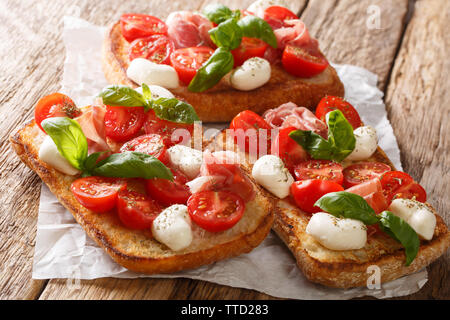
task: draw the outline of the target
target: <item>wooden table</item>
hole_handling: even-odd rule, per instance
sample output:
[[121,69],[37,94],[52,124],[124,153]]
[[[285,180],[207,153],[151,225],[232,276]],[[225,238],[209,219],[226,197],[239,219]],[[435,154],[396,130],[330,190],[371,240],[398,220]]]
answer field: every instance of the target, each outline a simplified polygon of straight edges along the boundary
[[[64,279],[32,280],[31,275],[41,181],[15,156],[6,139],[14,129],[32,116],[35,104],[42,95],[59,90],[65,53],[61,37],[63,15],[75,15],[102,26],[118,19],[122,12],[145,12],[164,17],[174,10],[203,8],[210,0],[167,1],[147,0],[133,1],[111,0],[91,1],[87,0],[63,1],[2,0],[0,4],[1,30],[0,54],[2,58],[0,78],[0,231],[0,298],[5,299],[265,299],[273,298],[258,292],[185,279],[144,279],[128,280],[107,278],[81,282],[81,289],[70,289]],[[361,0],[299,0],[292,2],[312,34],[320,40],[320,46],[332,62],[352,64],[367,68],[379,76],[379,89],[384,91],[388,114],[400,146],[403,168],[429,191],[429,201],[445,218],[446,223],[450,226],[450,156],[450,99],[447,91],[450,87],[450,42],[448,22],[450,18],[450,1],[440,0]],[[419,292],[403,299],[450,299],[449,253],[429,266],[429,281]],[[221,2],[234,8],[247,6],[252,0],[232,0]]]

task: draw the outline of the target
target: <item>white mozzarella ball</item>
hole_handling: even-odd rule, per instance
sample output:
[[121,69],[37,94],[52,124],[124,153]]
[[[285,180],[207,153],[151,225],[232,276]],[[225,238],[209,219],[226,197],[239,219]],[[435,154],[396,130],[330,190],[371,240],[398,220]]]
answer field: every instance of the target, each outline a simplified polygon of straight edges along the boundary
[[235,69],[232,73],[230,78],[231,86],[237,90],[246,91],[252,90],[258,88],[262,86],[269,81],[271,74],[271,67],[269,62],[265,59],[258,57],[254,57],[247,60],[239,67]]
[[156,240],[163,243],[171,249],[175,251],[181,250],[187,247],[191,244],[193,238],[192,234],[191,223],[187,207],[188,206],[177,204],[164,209],[153,222],[152,229],[152,233]]
[[50,136],[47,135],[44,139],[40,147],[38,155],[41,160],[46,163],[53,167],[57,170],[65,174],[70,175],[75,175],[81,172],[75,168],[69,163],[67,159],[62,156],[58,150],[56,145]]
[[137,58],[132,60],[127,70],[127,76],[132,80],[141,86],[143,82],[148,85],[156,85],[161,86],[165,88],[171,89],[179,87],[179,80],[178,75],[175,69],[171,66],[163,64],[158,64],[142,58]]
[[[175,98],[175,97],[170,91],[165,88],[158,85],[148,85],[148,86],[151,92],[152,98],[152,99],[165,98]],[[143,91],[142,87],[139,87],[135,90],[142,94],[144,92]]]
[[203,155],[201,151],[186,146],[180,145],[176,145],[171,147],[167,150],[169,158],[170,163],[174,166],[180,170],[190,179],[196,178],[200,172],[200,168],[202,164],[202,159]]
[[290,187],[294,181],[294,180],[288,169],[285,166],[282,160],[278,157],[274,155],[264,155],[255,162],[253,166],[252,173],[253,178],[261,185],[270,192],[279,198],[284,198],[289,195],[290,191]]
[[355,148],[352,152],[346,159],[347,160],[356,161],[368,159],[376,151],[378,144],[378,140],[376,131],[373,127],[369,126],[363,126],[354,130],[354,134],[356,141]]

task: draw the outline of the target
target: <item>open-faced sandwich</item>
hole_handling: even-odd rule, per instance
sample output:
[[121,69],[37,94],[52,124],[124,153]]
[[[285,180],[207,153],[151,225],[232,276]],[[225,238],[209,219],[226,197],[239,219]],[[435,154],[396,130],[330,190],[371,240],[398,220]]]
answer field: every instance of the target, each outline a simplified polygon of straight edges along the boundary
[[79,109],[70,98],[58,92],[41,98],[35,109],[35,118],[9,138],[13,147],[23,162],[36,172],[92,239],[96,241],[116,262],[130,270],[147,273],[167,273],[195,267],[251,251],[266,237],[273,223],[273,201],[238,164],[229,162],[230,152],[202,152],[202,134],[195,135],[194,121],[199,119],[191,105],[174,98],[165,88],[145,85],[138,90],[120,86],[111,86],[104,89],[92,105]]
[[123,84],[134,88],[144,83],[158,85],[170,90],[176,97],[191,104],[201,120],[212,122],[230,121],[240,111],[251,110],[260,114],[267,110],[289,101],[307,107],[314,107],[324,95],[344,96],[344,88],[336,73],[319,49],[318,41],[310,36],[305,25],[295,14],[283,6],[273,5],[273,1],[257,1],[257,5],[250,6],[248,10],[233,10],[218,4],[207,6],[202,13],[187,11],[172,12],[165,21],[153,16],[134,13],[123,14],[120,19],[111,26],[104,39],[102,54],[102,65],[107,80],[112,84]]
[[294,255],[300,268],[309,280],[329,286],[345,288],[365,285],[372,272],[368,272],[370,265],[379,267],[383,283],[420,270],[445,253],[450,244],[450,233],[443,220],[427,202],[427,192],[407,173],[396,170],[384,152],[378,147],[377,134],[373,127],[364,125],[354,107],[342,98],[327,96],[320,101],[315,113],[289,102],[266,112],[262,117],[251,111],[243,111],[233,119],[229,129],[221,133],[209,147],[212,150],[234,150],[257,182],[279,199],[276,203],[274,229]]

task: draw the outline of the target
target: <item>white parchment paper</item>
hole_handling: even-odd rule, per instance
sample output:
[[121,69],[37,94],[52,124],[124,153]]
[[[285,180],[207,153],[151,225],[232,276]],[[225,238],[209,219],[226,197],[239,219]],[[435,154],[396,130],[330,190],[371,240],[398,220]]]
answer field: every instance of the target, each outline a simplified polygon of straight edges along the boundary
[[[427,281],[427,273],[425,269],[417,273],[382,285],[381,289],[358,288],[347,290],[329,288],[309,282],[300,272],[292,255],[278,237],[272,232],[261,245],[248,254],[191,270],[169,275],[157,275],[152,277],[163,277],[167,278],[182,277],[208,281],[230,286],[252,289],[277,297],[300,299],[347,299],[367,295],[383,298],[410,294],[419,290]],[[33,269],[33,279],[70,278],[91,279],[103,277],[135,278],[149,276],[129,271],[117,264],[87,236],[83,229],[77,224],[70,213],[63,208],[45,185],[42,186]],[[65,17],[63,36],[66,49],[66,57],[61,91],[69,95],[79,106],[91,104],[93,98],[107,84],[101,69],[101,47],[104,29],[77,18]],[[396,167],[401,169],[399,150],[382,101],[383,93],[376,88],[377,76],[364,69],[348,65],[335,65],[339,75],[345,86],[346,97],[358,110],[364,122],[373,126],[377,129],[380,145],[386,152]]]

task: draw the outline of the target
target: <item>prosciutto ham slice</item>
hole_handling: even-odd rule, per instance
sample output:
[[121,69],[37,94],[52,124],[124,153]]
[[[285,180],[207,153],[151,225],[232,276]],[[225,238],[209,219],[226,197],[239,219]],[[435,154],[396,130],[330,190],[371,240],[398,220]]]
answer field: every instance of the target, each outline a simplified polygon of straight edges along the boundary
[[110,149],[106,142],[106,138],[104,126],[104,117],[106,112],[106,108],[102,105],[92,105],[80,116],[74,119],[80,124],[82,130],[86,137],[88,142],[88,154],[101,151],[110,151]]
[[320,135],[327,140],[328,129],[326,124],[315,116],[311,111],[304,107],[298,107],[295,103],[289,102],[281,105],[277,108],[266,111],[263,115],[263,117],[272,128],[278,128],[280,129],[288,127],[294,127],[300,130],[308,131],[312,131]]
[[273,31],[277,40],[277,44],[279,49],[284,49],[286,45],[290,45],[302,48],[306,50],[311,54],[315,55],[319,52],[318,41],[311,37],[304,23],[299,19],[294,19],[290,20],[284,20],[284,26]]
[[166,20],[166,23],[168,27],[168,35],[173,41],[177,49],[180,48],[190,47],[207,46],[213,47],[213,44],[210,38],[208,31],[213,28],[212,22],[202,15],[198,13],[194,13],[189,11],[177,11],[171,13]]

